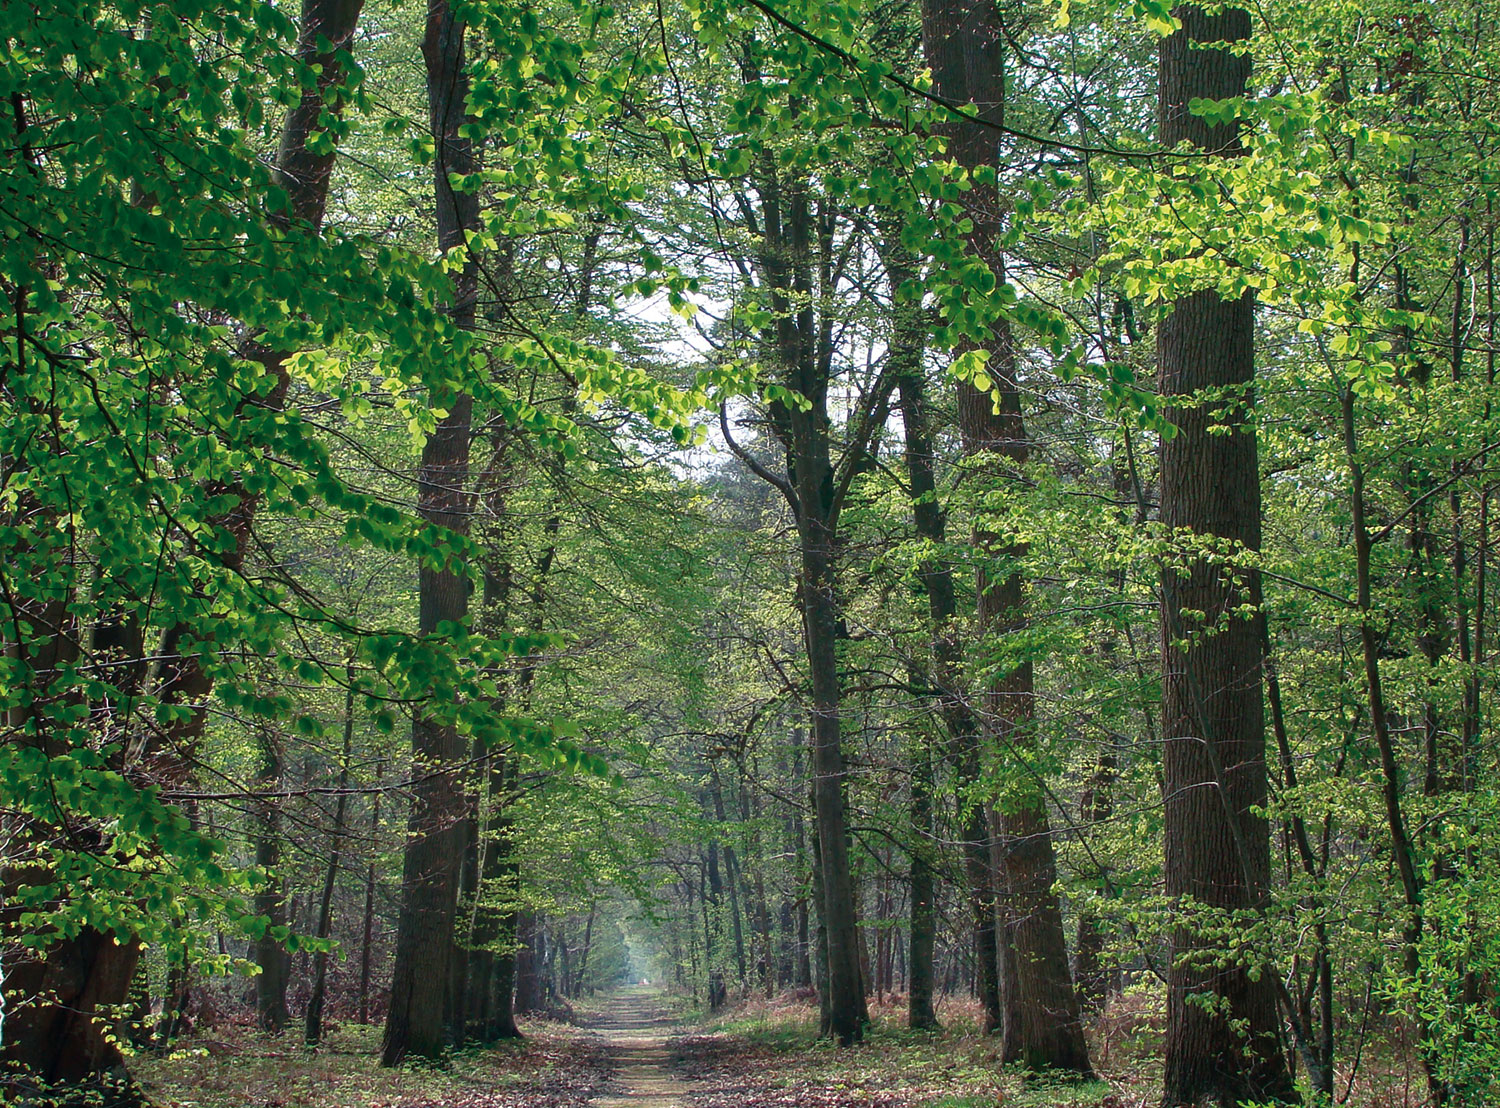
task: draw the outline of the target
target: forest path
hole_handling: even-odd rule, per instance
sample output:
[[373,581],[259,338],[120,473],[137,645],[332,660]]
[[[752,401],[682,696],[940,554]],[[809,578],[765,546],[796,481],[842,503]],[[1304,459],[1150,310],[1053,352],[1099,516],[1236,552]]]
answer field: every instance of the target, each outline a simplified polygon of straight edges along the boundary
[[664,996],[659,990],[635,986],[616,991],[608,998],[599,1022],[593,1029],[605,1039],[614,1068],[613,1082],[621,1091],[601,1097],[594,1102],[600,1108],[684,1108],[687,1085],[673,1073],[668,1043],[675,1029],[675,1022],[663,1007]]

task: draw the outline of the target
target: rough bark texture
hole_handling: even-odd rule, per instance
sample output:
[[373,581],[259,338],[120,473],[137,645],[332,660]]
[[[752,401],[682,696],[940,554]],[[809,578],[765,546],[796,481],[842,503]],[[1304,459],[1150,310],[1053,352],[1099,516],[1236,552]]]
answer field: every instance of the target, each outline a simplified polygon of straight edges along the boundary
[[[1259,907],[1270,879],[1268,827],[1251,809],[1267,802],[1259,636],[1255,621],[1234,610],[1259,598],[1256,575],[1190,555],[1165,569],[1162,582],[1165,891],[1179,906],[1168,986],[1165,1099],[1169,1107],[1283,1097],[1291,1092],[1278,1037],[1276,999],[1269,973],[1252,976],[1247,965],[1217,965],[1227,937],[1198,928],[1194,905],[1231,914]],[[1227,302],[1214,291],[1201,291],[1178,301],[1157,332],[1161,393],[1176,398],[1169,415],[1178,432],[1161,446],[1161,517],[1165,526],[1185,536],[1209,536],[1259,550],[1261,510],[1256,436],[1249,418],[1253,403],[1253,301],[1249,295]],[[1251,32],[1248,12],[1233,7],[1213,16],[1188,5],[1176,10],[1182,25],[1161,47],[1159,74],[1159,134],[1167,146],[1186,140],[1201,148],[1232,156],[1241,149],[1235,126],[1211,127],[1187,110],[1193,97],[1220,99],[1244,94],[1249,72],[1249,57],[1196,43],[1243,41]],[[1197,998],[1205,994],[1220,999],[1214,1008]],[[1220,390],[1206,403],[1201,390]]]
[[[995,931],[1003,1058],[1029,1067],[1091,1072],[1069,968],[1060,907],[1055,893],[1056,861],[1043,794],[1023,763],[1013,767],[1013,785],[998,809],[999,903],[1001,924]],[[1004,29],[994,5],[972,0],[923,0],[923,43],[938,95],[998,126],[1004,119]],[[1000,477],[1016,474],[1028,459],[1029,445],[1021,413],[1014,352],[1008,326],[997,322],[986,345],[989,373],[999,391],[998,413],[990,396],[960,385],[959,414],[965,449]],[[999,753],[1023,762],[1031,741],[1034,706],[1032,669],[1029,662],[989,680],[981,698],[983,733],[996,739]],[[1024,582],[1019,572],[1005,572],[997,580],[982,569],[978,582],[978,620],[982,634],[1005,635],[1025,627]],[[1003,283],[1004,260],[995,249],[1002,210],[995,188],[977,184],[964,198],[974,228],[969,245]],[[978,123],[958,122],[946,125],[950,153],[968,170],[994,165],[995,132]],[[1024,553],[979,525],[974,541],[991,559],[1010,559]],[[979,881],[978,821],[971,826],[968,869],[978,905],[986,893]],[[989,965],[980,921],[981,982],[988,988]]]
[[[454,768],[464,757],[463,743],[455,729],[419,713],[413,725],[414,787],[403,866],[402,894],[391,995],[382,1053],[383,1065],[395,1065],[411,1055],[437,1059],[445,1047],[444,1008],[463,843],[459,837],[464,811],[462,789]],[[464,57],[464,28],[444,0],[430,0],[422,49],[426,65],[430,126],[436,143],[435,178],[438,245],[445,252],[466,245],[466,232],[479,228],[477,194],[454,191],[449,175],[472,173],[475,162],[472,141],[461,134],[468,88]],[[424,446],[419,477],[418,509],[425,520],[462,532],[469,524],[467,486],[472,399],[465,394],[434,398],[448,412]],[[468,581],[462,573],[423,565],[419,578],[419,630],[431,634],[441,623],[461,621],[467,611]],[[474,329],[477,271],[471,259],[455,276],[450,315],[461,330]]]
[[138,1104],[135,1091],[128,1084],[119,1050],[105,1034],[109,1027],[98,1018],[100,1008],[124,1002],[139,956],[139,944],[120,945],[93,929],[86,929],[78,938],[54,947],[45,959],[28,960],[9,968],[5,986],[11,996],[45,997],[49,1001],[6,1013],[4,1062],[21,1067],[18,1072],[4,1074],[0,1086],[7,1096],[23,1096],[31,1090],[56,1086],[76,1090],[76,1100],[63,1093],[58,1101],[63,1105],[84,1104],[91,1092],[103,1096],[105,1105]]

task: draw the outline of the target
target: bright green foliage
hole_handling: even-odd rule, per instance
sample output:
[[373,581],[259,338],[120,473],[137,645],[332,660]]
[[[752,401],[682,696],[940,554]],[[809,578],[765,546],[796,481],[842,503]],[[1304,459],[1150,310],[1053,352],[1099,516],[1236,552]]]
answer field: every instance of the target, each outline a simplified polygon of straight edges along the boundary
[[[830,329],[833,447],[869,437],[840,519],[840,658],[861,915],[876,963],[904,938],[902,869],[920,846],[943,862],[944,958],[968,958],[957,842],[966,810],[1042,789],[1050,806],[1067,920],[1099,928],[1102,961],[1148,1001],[1170,943],[1162,928],[1157,584],[1195,557],[1260,568],[1287,750],[1269,729],[1276,879],[1253,920],[1209,920],[1225,957],[1285,978],[1321,1032],[1320,985],[1330,976],[1335,1061],[1351,1064],[1362,1026],[1402,1027],[1456,1105],[1495,1099],[1497,946],[1493,526],[1496,426],[1496,5],[1331,0],[1257,5],[1252,95],[1193,110],[1243,127],[1246,156],[1221,160],[1154,144],[1154,49],[1173,17],[1159,0],[1039,3],[1014,16],[1005,127],[973,180],[948,156],[920,53],[917,9],[855,1],[464,3],[479,170],[455,184],[481,197],[479,331],[459,333],[440,310],[465,253],[431,257],[430,138],[417,77],[418,9],[374,4],[311,148],[342,150],[326,231],[291,225],[268,163],[284,112],[316,78],[294,62],[287,5],[253,0],[151,6],[59,0],[0,9],[0,688],[9,938],[41,948],[90,926],[205,965],[221,928],[254,938],[273,925],[245,906],[256,881],[315,887],[331,815],[314,790],[336,778],[346,682],[353,681],[352,774],[359,860],[389,894],[401,793],[414,767],[399,734],[415,708],[479,741],[467,785],[483,818],[503,803],[517,825],[516,875],[473,891],[464,907],[528,908],[575,950],[593,913],[601,930],[588,988],[648,964],[700,993],[715,974],[748,991],[773,973],[756,931],[773,914],[776,943],[813,898],[801,729],[806,721],[787,511],[705,432],[724,405],[747,454],[770,465],[776,415],[807,407],[771,351],[785,313],[814,312]],[[1181,295],[1255,295],[1265,547],[1258,555],[1161,530],[1155,457],[1166,423],[1153,388],[1153,328]],[[1029,625],[1001,634],[956,620],[965,690],[1034,664],[1037,730],[1021,752],[990,736],[977,786],[961,787],[934,714],[925,572],[937,560],[953,567],[960,613],[973,612],[975,573],[1024,572]],[[915,540],[895,409],[854,415],[889,383],[892,320],[913,305],[928,319],[926,369],[946,544]],[[953,379],[992,391],[995,369],[972,347],[1009,322],[1033,460],[1003,481],[965,460],[956,427]],[[476,398],[469,535],[424,524],[412,511],[414,453],[459,390]],[[1398,895],[1359,642],[1372,624],[1423,899],[1414,911]],[[759,272],[766,194],[801,188],[817,215],[821,274],[780,306]],[[252,873],[237,801],[270,748],[282,750],[280,813],[310,833],[271,875]],[[475,583],[467,623],[416,636],[415,567],[460,565]],[[974,255],[963,198],[994,182],[1006,280]],[[1355,466],[1363,474],[1372,540],[1369,610],[1361,612],[1350,532]],[[925,757],[935,769],[932,843],[909,826],[912,767]],[[518,754],[509,793],[479,796],[485,755]],[[885,267],[893,227],[917,274],[898,289]],[[354,870],[336,877],[342,905],[364,892]],[[710,844],[726,889],[706,904]],[[357,932],[342,907],[334,934],[346,949]],[[996,534],[991,558],[966,539],[978,529]]]
[[[258,153],[274,140],[273,106],[299,96],[303,75],[287,55],[292,29],[281,10],[263,2],[149,9],[60,2],[40,12],[7,7],[1,87],[6,103],[0,270],[5,274],[3,405],[5,678],[0,689],[11,730],[0,757],[5,806],[27,822],[6,863],[39,866],[10,893],[26,942],[40,946],[87,925],[160,940],[187,915],[208,913],[227,879],[215,844],[166,802],[185,785],[210,686],[222,709],[320,735],[323,725],[265,682],[257,657],[305,683],[327,680],[327,666],[305,649],[308,635],[344,640],[362,663],[358,686],[374,712],[417,699],[436,701],[465,732],[597,769],[599,760],[558,741],[554,728],[492,714],[493,668],[552,641],[548,636],[478,636],[454,627],[423,640],[397,626],[368,626],[257,556],[247,523],[341,518],[345,545],[433,563],[473,555],[473,548],[348,483],[317,428],[281,399],[319,393],[356,410],[372,375],[419,428],[434,418],[420,398],[460,384],[482,392],[498,412],[546,437],[568,427],[486,386],[486,356],[437,310],[447,278],[423,258],[336,231],[319,236],[284,220],[285,198]],[[357,68],[346,89],[329,90],[361,102]],[[517,363],[542,355],[515,347]],[[284,351],[289,381],[274,368]]]

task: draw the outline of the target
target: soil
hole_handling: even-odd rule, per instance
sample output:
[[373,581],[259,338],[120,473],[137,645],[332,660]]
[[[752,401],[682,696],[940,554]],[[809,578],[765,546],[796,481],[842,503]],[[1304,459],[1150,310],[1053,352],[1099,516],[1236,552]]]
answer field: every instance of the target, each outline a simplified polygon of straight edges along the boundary
[[676,1023],[667,1011],[663,994],[650,988],[635,986],[610,994],[593,1029],[605,1040],[607,1055],[613,1069],[610,1091],[593,1102],[600,1108],[685,1108],[688,1085],[672,1070],[673,1057],[669,1045],[677,1030]]

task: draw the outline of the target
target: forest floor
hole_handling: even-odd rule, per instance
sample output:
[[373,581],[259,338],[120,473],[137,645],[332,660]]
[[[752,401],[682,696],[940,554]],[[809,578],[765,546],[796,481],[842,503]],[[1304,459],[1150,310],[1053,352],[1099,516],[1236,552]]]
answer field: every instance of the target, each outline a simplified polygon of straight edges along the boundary
[[129,1069],[158,1108],[587,1108],[609,1089],[613,1069],[605,1040],[579,1027],[550,1020],[524,1020],[524,1039],[454,1052],[445,1066],[410,1065],[394,1070],[379,1066],[380,1026],[337,1025],[317,1051],[304,1047],[294,1028],[276,1039],[241,1027],[221,1026],[180,1041],[170,1054],[143,1054],[129,1060]]
[[[682,1010],[680,1001],[656,990],[634,986],[576,1004],[577,1024],[525,1019],[523,1040],[456,1052],[446,1065],[383,1069],[378,1065],[379,1027],[338,1025],[318,1050],[304,1048],[292,1031],[275,1039],[236,1025],[222,1025],[184,1040],[170,1054],[144,1054],[131,1060],[131,1070],[159,1108],[997,1108],[1136,1108],[1154,1102],[1154,1075],[1122,1065],[1102,1066],[1110,1082],[1058,1083],[1001,1070],[992,1039],[978,1034],[969,1001],[950,1001],[939,1013],[946,1029],[935,1033],[910,1033],[899,1005],[876,1006],[867,1041],[853,1049],[840,1049],[816,1037],[816,1008],[804,998],[747,1001],[707,1020]],[[1119,1044],[1118,1062],[1153,1054],[1150,1030],[1144,1042]]]
[[998,1108],[1134,1108],[1155,1102],[1152,1085],[1135,1069],[1116,1068],[1109,1083],[1048,1080],[1001,1068],[993,1038],[977,1033],[977,1007],[958,1000],[939,1013],[945,1029],[938,1032],[911,1032],[904,1027],[904,1008],[872,1006],[872,1023],[861,1046],[846,1050],[816,1037],[817,1008],[804,1000],[750,1001],[671,1042],[675,1068],[690,1083],[682,1108]]
[[[1159,1102],[1161,1013],[1149,992],[1119,998],[1089,1027],[1093,1061],[1104,1080],[1083,1083],[1051,1081],[1000,1066],[994,1038],[978,1033],[978,1005],[966,998],[949,998],[939,1006],[940,1032],[909,1032],[901,997],[872,1004],[873,1021],[862,1045],[844,1050],[816,1037],[817,1007],[803,996],[745,1000],[712,1017],[687,1009],[685,1000],[646,988],[626,988],[574,1004],[574,1022],[523,1019],[524,1040],[455,1052],[444,1066],[379,1067],[380,1027],[338,1024],[318,1050],[305,1049],[294,1031],[273,1039],[229,1020],[184,1039],[169,1053],[147,1053],[130,1059],[131,1070],[158,1108],[1001,1108],[1149,1108]],[[1414,1067],[1389,1060],[1405,1055],[1381,1041],[1366,1050],[1384,1060],[1378,1067],[1369,1058],[1350,1104],[1408,1107],[1421,1101],[1421,1084]]]

